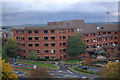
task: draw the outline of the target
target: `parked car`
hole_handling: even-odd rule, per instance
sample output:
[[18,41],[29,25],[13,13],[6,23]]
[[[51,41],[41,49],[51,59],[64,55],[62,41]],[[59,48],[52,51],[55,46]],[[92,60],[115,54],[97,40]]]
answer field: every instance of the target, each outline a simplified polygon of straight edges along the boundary
[[88,68],[88,66],[81,66],[83,67],[79,67],[79,69],[83,69],[87,70]]

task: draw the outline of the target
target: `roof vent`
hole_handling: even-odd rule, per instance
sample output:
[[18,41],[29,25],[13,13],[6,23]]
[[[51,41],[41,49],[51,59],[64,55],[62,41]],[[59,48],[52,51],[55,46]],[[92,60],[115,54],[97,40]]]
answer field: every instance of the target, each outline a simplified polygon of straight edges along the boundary
[[100,27],[97,27],[97,29],[100,29]]
[[102,29],[104,29],[103,25],[101,28]]

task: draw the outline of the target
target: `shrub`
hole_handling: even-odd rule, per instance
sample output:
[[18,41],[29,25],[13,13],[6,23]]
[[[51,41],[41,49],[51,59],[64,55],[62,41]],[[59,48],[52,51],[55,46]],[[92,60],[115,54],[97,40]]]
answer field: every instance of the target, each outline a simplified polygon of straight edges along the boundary
[[52,59],[49,59],[49,61],[60,61],[60,59],[54,59],[56,60]]
[[95,72],[91,70],[89,70],[90,75],[91,74],[95,74]]

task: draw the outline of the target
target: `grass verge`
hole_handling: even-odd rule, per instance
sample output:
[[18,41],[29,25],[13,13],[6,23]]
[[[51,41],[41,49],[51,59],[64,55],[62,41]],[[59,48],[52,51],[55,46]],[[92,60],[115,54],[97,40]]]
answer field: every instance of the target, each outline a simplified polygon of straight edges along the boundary
[[54,69],[58,69],[58,66],[52,64],[48,64],[39,62],[34,62],[26,61],[22,61],[23,65],[25,62],[25,64],[29,64],[34,65],[35,64],[39,66],[46,67]]

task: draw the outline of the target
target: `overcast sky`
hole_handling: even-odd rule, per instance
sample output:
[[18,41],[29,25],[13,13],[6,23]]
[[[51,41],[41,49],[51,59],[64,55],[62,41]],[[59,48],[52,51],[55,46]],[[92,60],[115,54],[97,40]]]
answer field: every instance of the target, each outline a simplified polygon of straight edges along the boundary
[[[118,3],[116,2],[79,2],[79,0],[59,0],[61,1],[53,0],[43,0],[39,2],[3,2],[2,5],[2,25],[14,25],[31,24],[46,24],[47,22],[54,21],[68,20],[77,19],[83,19],[86,23],[91,22],[104,22],[105,20],[111,22],[116,22],[118,19],[117,14],[118,16]],[[110,14],[106,14],[106,12],[110,12]]]

